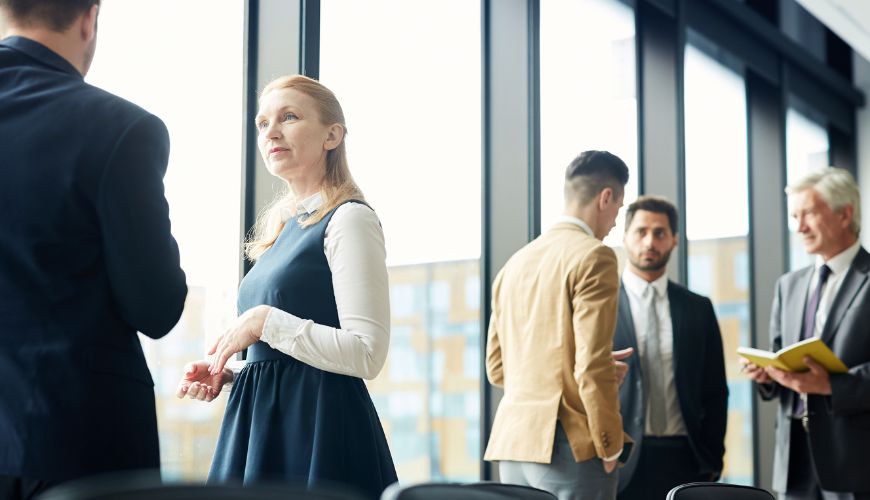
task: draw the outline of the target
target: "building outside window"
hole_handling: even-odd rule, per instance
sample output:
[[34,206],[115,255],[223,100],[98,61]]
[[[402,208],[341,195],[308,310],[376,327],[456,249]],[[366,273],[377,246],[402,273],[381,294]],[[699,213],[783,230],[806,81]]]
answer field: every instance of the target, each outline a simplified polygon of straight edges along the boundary
[[741,372],[736,352],[737,346],[751,346],[750,315],[750,275],[748,247],[749,223],[747,112],[745,83],[740,65],[712,44],[698,37],[689,37],[699,43],[686,45],[684,61],[685,165],[686,228],[688,243],[688,285],[691,290],[711,298],[719,322],[723,343],[729,392],[728,419],[725,447],[726,451],[722,482],[752,485],[754,465],[753,458],[752,413],[753,385]]
[[382,374],[367,384],[383,424],[401,481],[445,480],[474,481],[480,477],[480,431],[481,338],[480,325],[481,185],[481,4],[465,0],[321,0],[320,80],[335,92],[344,109],[348,126],[347,145],[351,172],[382,222],[386,240],[392,311],[390,352]]

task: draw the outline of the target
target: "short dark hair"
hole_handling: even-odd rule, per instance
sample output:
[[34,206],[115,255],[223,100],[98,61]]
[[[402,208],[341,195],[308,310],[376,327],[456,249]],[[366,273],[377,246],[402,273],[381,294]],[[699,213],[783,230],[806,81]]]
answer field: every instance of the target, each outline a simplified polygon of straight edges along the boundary
[[675,205],[665,197],[650,195],[643,195],[630,204],[626,211],[625,226],[625,230],[628,231],[634,216],[637,211],[642,210],[660,214],[664,214],[667,216],[670,228],[673,234],[678,234],[678,213]]
[[0,0],[0,8],[9,15],[13,22],[28,25],[35,24],[44,26],[56,32],[64,31],[72,24],[75,19],[93,6],[100,4],[100,0]]
[[590,150],[583,152],[571,161],[566,170],[565,179],[565,200],[578,199],[581,205],[585,205],[593,199],[605,188],[609,187],[620,196],[624,193],[624,187],[627,183],[629,178],[628,167],[620,158],[607,151]]

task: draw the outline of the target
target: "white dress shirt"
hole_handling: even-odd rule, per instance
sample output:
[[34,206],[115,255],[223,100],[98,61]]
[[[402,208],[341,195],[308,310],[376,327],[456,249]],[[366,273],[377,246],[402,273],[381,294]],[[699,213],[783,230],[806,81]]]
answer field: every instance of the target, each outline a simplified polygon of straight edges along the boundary
[[[335,211],[325,230],[324,251],[331,272],[340,328],[326,326],[272,307],[266,318],[261,339],[273,348],[312,366],[326,371],[368,379],[375,378],[382,368],[388,352],[390,324],[389,286],[385,261],[386,255],[384,238],[379,219],[369,207],[356,203],[345,203]],[[300,214],[315,212],[322,204],[321,194],[317,193],[297,204],[296,212]],[[284,213],[285,221],[292,214]]]
[[[667,424],[663,436],[678,436],[687,434],[678,399],[674,376],[674,366],[673,329],[667,290],[668,279],[666,274],[651,283],[655,294],[655,305],[659,335],[659,351],[663,357],[660,361],[665,377],[665,388],[666,394],[647,394],[647,398],[657,398],[664,397],[666,404],[666,418]],[[622,276],[622,281],[627,293],[638,345],[638,356],[642,356],[647,333],[645,329],[647,324],[647,314],[643,297],[648,282],[634,273],[627,267]],[[653,435],[650,426],[649,406],[647,403],[644,435]]]
[[860,241],[856,241],[853,245],[825,262],[822,257],[817,256],[813,273],[807,293],[807,302],[819,279],[819,269],[824,263],[832,270],[823,288],[816,315],[816,320],[814,326],[814,337],[820,337],[834,300],[842,285],[846,274],[860,248]]

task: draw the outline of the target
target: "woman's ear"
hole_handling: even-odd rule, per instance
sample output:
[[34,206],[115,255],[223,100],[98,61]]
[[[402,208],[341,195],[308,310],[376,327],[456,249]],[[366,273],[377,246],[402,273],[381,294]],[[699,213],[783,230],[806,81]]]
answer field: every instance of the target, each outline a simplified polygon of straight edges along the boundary
[[332,150],[336,148],[340,145],[343,140],[345,133],[344,127],[340,124],[336,123],[328,127],[326,139],[324,142],[324,150]]

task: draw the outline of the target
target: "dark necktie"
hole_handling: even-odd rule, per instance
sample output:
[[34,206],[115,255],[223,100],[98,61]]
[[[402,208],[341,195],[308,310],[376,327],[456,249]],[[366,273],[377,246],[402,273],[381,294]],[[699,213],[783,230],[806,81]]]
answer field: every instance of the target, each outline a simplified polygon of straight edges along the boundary
[[[831,269],[826,265],[822,265],[819,269],[818,281],[806,304],[805,315],[800,339],[803,340],[813,337],[815,332],[816,316],[822,293],[826,282],[831,273]],[[793,410],[794,417],[802,417],[806,416],[806,394],[796,394]]]
[[831,269],[826,265],[822,265],[819,269],[818,281],[814,289],[807,302],[801,337],[801,340],[807,339],[813,337],[815,332],[816,316],[821,297],[822,291],[828,278],[831,273]]

